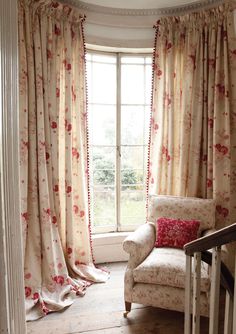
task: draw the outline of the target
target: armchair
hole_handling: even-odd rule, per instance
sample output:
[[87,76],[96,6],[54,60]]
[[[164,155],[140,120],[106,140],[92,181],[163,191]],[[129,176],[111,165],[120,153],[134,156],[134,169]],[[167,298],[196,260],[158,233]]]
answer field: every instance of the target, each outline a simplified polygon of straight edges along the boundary
[[[184,312],[185,290],[185,255],[183,249],[169,248],[155,248],[156,232],[156,220],[161,217],[165,217],[185,220],[194,219],[200,221],[199,236],[202,236],[214,230],[215,224],[215,201],[210,199],[191,198],[161,195],[157,196],[152,195],[149,200],[148,222],[141,226],[124,241],[123,246],[124,250],[129,254],[129,259],[124,280],[125,317],[130,312],[132,303],[138,303],[146,305]],[[208,316],[209,308],[209,300],[210,282],[208,265],[201,263],[201,287],[200,310],[201,315]]]

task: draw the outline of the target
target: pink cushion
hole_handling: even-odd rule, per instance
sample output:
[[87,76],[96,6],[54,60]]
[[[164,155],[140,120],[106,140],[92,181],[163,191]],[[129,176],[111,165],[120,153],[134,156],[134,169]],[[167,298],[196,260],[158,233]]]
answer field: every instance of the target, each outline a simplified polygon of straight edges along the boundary
[[167,247],[182,248],[187,243],[196,239],[197,239],[199,226],[200,226],[200,222],[195,220],[182,220],[178,219],[166,218],[163,217],[156,220],[156,229],[157,233],[156,238],[155,247]]

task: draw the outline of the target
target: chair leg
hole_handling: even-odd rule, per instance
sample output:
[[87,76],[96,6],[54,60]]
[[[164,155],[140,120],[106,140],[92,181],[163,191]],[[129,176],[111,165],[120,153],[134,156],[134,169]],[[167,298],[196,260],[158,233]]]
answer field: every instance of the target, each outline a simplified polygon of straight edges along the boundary
[[126,310],[123,315],[124,315],[125,318],[127,318],[128,314],[131,310],[131,305],[133,305],[129,302],[126,302],[125,300],[125,310]]

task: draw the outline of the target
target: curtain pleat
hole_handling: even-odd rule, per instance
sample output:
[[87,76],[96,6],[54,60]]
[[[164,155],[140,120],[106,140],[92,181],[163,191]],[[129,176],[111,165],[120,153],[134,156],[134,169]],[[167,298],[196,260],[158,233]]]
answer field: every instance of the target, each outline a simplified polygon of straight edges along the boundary
[[51,0],[29,1],[19,1],[19,60],[20,82],[19,87],[20,157],[21,213],[24,243],[26,312],[27,320],[34,320],[52,311],[60,310],[72,303],[76,295],[84,295],[86,286],[94,282],[104,282],[108,277],[107,273],[96,268],[93,263],[91,244],[88,193],[88,138],[86,100],[85,53],[83,30],[83,19],[76,9]]
[[157,22],[155,48],[153,62],[153,98],[150,135],[150,148],[148,182],[148,194],[165,194],[216,199],[216,227],[221,228],[236,221],[236,92],[236,41],[234,29],[233,10],[231,4],[225,4],[216,8],[177,17],[164,17]]

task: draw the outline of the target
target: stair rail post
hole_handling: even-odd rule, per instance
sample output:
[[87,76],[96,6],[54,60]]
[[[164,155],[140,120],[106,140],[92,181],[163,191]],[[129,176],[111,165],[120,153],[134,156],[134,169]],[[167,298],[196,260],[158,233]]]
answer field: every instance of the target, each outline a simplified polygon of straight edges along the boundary
[[188,255],[186,255],[186,273],[185,292],[185,319],[184,330],[184,334],[191,334],[191,319],[192,299],[192,257]]
[[228,291],[226,291],[225,308],[224,326],[224,334],[232,334],[233,316],[233,299],[230,295]]
[[[234,296],[233,305],[234,303],[233,308],[233,332],[231,333],[236,334],[236,285],[234,282]],[[235,269],[234,267],[235,271],[234,276],[236,279],[236,251],[235,254]]]
[[201,273],[201,254],[200,252],[196,252],[195,254],[194,252],[194,263],[193,282],[193,312],[192,329],[192,333],[195,334],[200,334],[200,293]]
[[213,248],[212,259],[212,267],[211,280],[210,301],[210,309],[209,330],[209,334],[218,334],[218,325],[219,321],[218,317],[219,313],[219,304],[220,284],[220,280],[221,258],[221,246],[220,246]]

